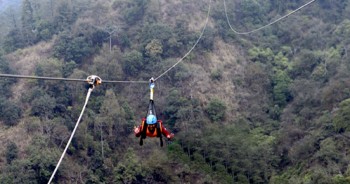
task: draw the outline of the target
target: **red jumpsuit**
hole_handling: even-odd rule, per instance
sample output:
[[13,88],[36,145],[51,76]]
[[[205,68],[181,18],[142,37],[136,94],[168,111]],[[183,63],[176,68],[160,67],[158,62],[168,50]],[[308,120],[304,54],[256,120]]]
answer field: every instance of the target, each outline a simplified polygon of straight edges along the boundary
[[[157,120],[157,124],[158,123],[160,128],[160,132],[166,137],[169,139],[173,138],[174,136],[174,134],[170,133],[163,125],[161,120]],[[146,123],[146,118],[143,118],[141,123],[142,124],[137,127],[135,127],[134,132],[136,137],[140,137],[143,131],[143,128]],[[150,132],[149,128],[149,124],[147,127],[146,134],[147,137],[157,137],[157,130],[155,127],[152,132],[151,130]]]

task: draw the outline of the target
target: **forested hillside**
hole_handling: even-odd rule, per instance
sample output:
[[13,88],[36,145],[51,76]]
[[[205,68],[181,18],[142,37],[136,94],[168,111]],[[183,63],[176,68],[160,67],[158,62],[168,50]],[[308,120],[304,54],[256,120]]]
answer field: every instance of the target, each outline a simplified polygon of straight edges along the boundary
[[[70,146],[54,178],[53,183],[253,183],[289,184],[320,183],[350,184],[350,59],[348,55],[350,40],[350,0],[329,1],[323,0],[308,1],[304,0],[203,0],[59,0],[24,0],[15,4],[16,10],[7,9],[0,13],[0,73],[36,76],[83,79],[91,75],[102,77],[102,83],[93,90],[84,114]],[[25,79],[1,77],[0,110],[0,168],[0,183],[47,183],[67,143],[84,104],[88,88],[86,83],[71,81]],[[147,83],[139,83],[130,81],[144,81],[157,76],[154,96],[158,118],[164,121],[165,128],[175,133],[175,139],[160,147],[158,138],[147,138],[141,147],[132,130],[147,113],[149,98],[149,87]],[[263,27],[309,2],[311,3],[276,23]],[[105,81],[129,81],[124,83],[103,83]],[[181,60],[178,65],[162,75],[168,69]]]

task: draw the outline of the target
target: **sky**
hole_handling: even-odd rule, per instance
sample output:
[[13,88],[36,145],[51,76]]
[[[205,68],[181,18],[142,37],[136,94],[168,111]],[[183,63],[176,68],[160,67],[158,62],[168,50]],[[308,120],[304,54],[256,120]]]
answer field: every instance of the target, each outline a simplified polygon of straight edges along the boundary
[[20,5],[22,0],[0,0],[0,11],[3,11],[7,8],[13,6],[11,7],[15,7]]

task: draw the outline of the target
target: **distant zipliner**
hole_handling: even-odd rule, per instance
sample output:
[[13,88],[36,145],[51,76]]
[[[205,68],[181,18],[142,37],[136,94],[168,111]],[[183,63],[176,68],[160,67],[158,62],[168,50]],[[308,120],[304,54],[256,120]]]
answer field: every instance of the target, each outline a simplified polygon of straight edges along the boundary
[[174,135],[174,134],[169,132],[163,125],[163,123],[161,120],[157,120],[156,113],[154,105],[153,97],[154,87],[155,86],[153,77],[152,79],[151,77],[149,85],[150,87],[150,100],[148,109],[147,116],[146,118],[142,118],[141,123],[138,127],[134,126],[134,132],[136,137],[140,137],[140,146],[144,145],[143,144],[143,139],[146,139],[146,137],[159,137],[160,139],[160,144],[161,148],[163,146],[163,142],[162,135],[163,135],[169,140],[173,139]]

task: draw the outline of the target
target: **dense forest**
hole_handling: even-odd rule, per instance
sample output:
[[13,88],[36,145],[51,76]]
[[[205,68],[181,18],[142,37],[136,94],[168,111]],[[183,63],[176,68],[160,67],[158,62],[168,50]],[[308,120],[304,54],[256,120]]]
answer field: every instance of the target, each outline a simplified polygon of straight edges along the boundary
[[[348,52],[350,45],[350,0],[316,0],[304,8],[269,26],[249,34],[239,34],[263,27],[310,1],[302,0],[181,0],[20,0],[14,1],[0,0],[0,73],[7,74],[84,79],[90,75],[97,75],[102,78],[102,84],[93,90],[81,122],[65,157],[52,183],[226,183],[317,184],[324,183],[341,184],[350,183],[350,58]],[[87,84],[78,82],[11,78],[1,77],[0,86],[0,183],[47,183],[68,141],[83,106],[88,88]],[[138,125],[147,112],[149,99],[149,87],[147,83],[103,83],[103,80],[144,81],[158,76],[179,61],[188,53],[184,60],[157,80],[154,95],[158,118],[163,120],[165,127],[175,133],[175,139],[160,147],[158,138],[147,138],[141,147],[132,127]]]

